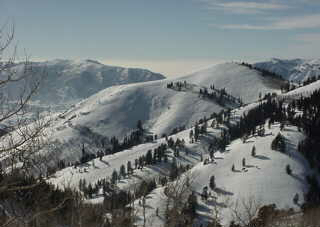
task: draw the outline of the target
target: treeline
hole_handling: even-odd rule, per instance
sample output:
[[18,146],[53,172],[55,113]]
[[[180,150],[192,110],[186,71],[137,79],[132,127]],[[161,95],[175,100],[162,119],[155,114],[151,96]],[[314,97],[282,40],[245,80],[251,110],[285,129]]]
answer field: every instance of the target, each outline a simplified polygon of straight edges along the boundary
[[[241,106],[243,103],[241,98],[237,98],[228,93],[227,92],[225,88],[219,89],[214,86],[214,84],[212,84],[211,86],[210,84],[210,89],[203,87],[199,89],[199,97],[213,101],[223,106],[224,106],[228,103],[234,103]],[[176,83],[172,82],[167,84],[167,88],[172,89],[178,91],[185,91],[189,89],[192,89],[192,86],[185,81],[183,82],[177,81]]]
[[227,92],[225,88],[220,89],[216,89],[213,84],[211,85],[210,86],[210,90],[209,90],[206,88],[204,88],[200,89],[199,93],[200,97],[206,98],[214,101],[223,106],[227,105],[225,104],[228,103],[234,103],[240,106],[243,105],[242,99],[241,98],[237,98],[228,93]]
[[[124,137],[122,141],[114,136],[110,138],[110,143],[108,143],[104,140],[100,141],[101,145],[101,151],[94,153],[91,152],[86,149],[84,144],[82,144],[81,152],[81,156],[79,160],[73,163],[67,163],[63,160],[59,160],[57,165],[58,169],[62,169],[68,166],[74,166],[76,167],[80,165],[93,160],[94,159],[98,158],[102,161],[103,156],[117,153],[130,148],[137,145],[148,142],[152,142],[158,139],[157,135],[147,135],[143,127],[141,119],[137,123],[137,128],[130,133],[129,135]],[[53,174],[57,169],[52,169],[48,175]]]
[[270,70],[263,69],[256,67],[249,63],[243,62],[241,63],[240,64],[240,65],[248,67],[250,69],[252,69],[260,72],[263,77],[270,77],[281,80],[285,81],[282,76],[274,72],[268,71]]

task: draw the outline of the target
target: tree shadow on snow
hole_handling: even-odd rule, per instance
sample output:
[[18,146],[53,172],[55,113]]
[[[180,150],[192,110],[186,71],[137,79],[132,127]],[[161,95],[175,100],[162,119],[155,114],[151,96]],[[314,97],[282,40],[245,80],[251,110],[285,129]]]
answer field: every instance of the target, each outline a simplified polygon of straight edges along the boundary
[[296,174],[292,173],[291,176],[295,179],[301,182],[301,183],[305,183],[303,179],[304,178],[302,178]]
[[213,190],[218,194],[227,195],[231,196],[235,194],[232,192],[227,191],[221,188],[218,188],[218,187]]
[[206,206],[202,204],[198,204],[197,209],[197,211],[209,213],[207,212],[210,212],[210,209]]
[[255,155],[254,157],[258,159],[265,160],[270,160],[270,158],[266,156],[262,155]]
[[110,166],[110,165],[107,161],[103,160],[99,160],[106,165]]
[[254,143],[254,141],[250,140],[248,140],[244,143]]
[[207,204],[211,206],[217,206],[223,208],[227,208],[228,207],[225,203],[221,202],[218,202],[214,200],[209,200],[211,201],[207,201]]
[[235,169],[231,172],[239,173],[242,172],[242,171]]
[[246,168],[252,168],[256,166],[253,165],[245,165]]

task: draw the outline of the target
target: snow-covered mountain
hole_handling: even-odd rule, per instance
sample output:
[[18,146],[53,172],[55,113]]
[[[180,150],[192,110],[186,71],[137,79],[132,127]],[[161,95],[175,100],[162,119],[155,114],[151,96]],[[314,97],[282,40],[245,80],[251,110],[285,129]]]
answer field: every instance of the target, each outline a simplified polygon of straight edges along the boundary
[[[33,77],[43,77],[38,92],[33,96],[32,100],[34,103],[50,105],[54,106],[69,103],[74,104],[110,86],[133,83],[158,80],[166,78],[162,75],[148,70],[135,68],[127,68],[104,65],[96,61],[90,60],[74,61],[76,60],[51,60],[53,61],[41,62],[32,62],[32,74],[39,74]],[[14,93],[15,89],[20,89],[21,85],[19,82],[11,86],[9,93]],[[16,71],[22,70],[22,65],[20,63],[14,67]]]
[[74,115],[77,115],[72,121],[73,124],[77,124],[86,125],[93,128],[103,134],[121,136],[135,127],[138,120],[142,120],[151,131],[158,134],[167,133],[175,127],[184,125],[189,126],[204,116],[209,116],[214,112],[218,112],[224,108],[215,102],[205,99],[199,97],[199,87],[194,91],[183,91],[179,92],[175,90],[167,88],[167,83],[178,81],[186,81],[191,84],[208,87],[213,83],[217,89],[226,88],[226,91],[236,97],[241,97],[245,103],[251,102],[258,99],[259,93],[275,92],[279,91],[279,87],[278,83],[273,83],[271,79],[261,77],[258,72],[236,64],[230,63],[226,63],[174,80],[165,80],[128,85],[116,86],[105,89],[83,101],[66,113],[65,118],[67,119]]
[[[183,126],[190,127],[197,121],[205,116],[208,118],[212,113],[217,113],[226,108],[233,108],[237,107],[230,102],[223,106],[214,101],[199,96],[199,91],[203,86],[208,87],[212,84],[218,89],[225,88],[227,92],[236,97],[242,97],[244,104],[257,100],[259,96],[259,91],[263,94],[269,92],[279,92],[280,83],[270,78],[264,78],[256,71],[240,65],[232,63],[225,63],[187,76],[176,79],[171,79],[118,86],[115,86],[105,89],[75,105],[73,108],[57,117],[50,128],[51,138],[60,140],[63,144],[73,140],[73,147],[67,146],[67,153],[63,152],[70,160],[80,158],[79,144],[83,143],[87,143],[88,139],[80,131],[81,128],[88,128],[93,132],[109,138],[115,136],[120,139],[127,135],[136,127],[138,120],[142,121],[144,126],[147,130],[160,136],[165,133],[168,134],[175,128]],[[176,81],[186,81],[190,89],[179,91],[173,89],[167,88],[167,84]],[[92,149],[94,149],[94,144],[91,145]]]
[[[204,159],[209,158],[208,143],[221,135],[222,128],[214,128],[209,127],[207,135],[201,137],[199,142],[190,144],[189,129],[176,134],[172,138],[186,141],[185,147],[180,153],[180,157],[176,157],[177,164],[190,165],[194,166],[187,173],[191,180],[191,189],[199,196],[202,192],[204,187],[208,187],[210,176],[215,175],[216,189],[210,190],[213,197],[206,202],[198,199],[199,205],[197,209],[197,222],[204,224],[212,219],[213,212],[218,212],[220,222],[227,227],[233,218],[232,211],[237,205],[238,212],[242,213],[246,212],[243,201],[247,202],[253,200],[255,207],[270,204],[276,204],[278,208],[292,208],[299,210],[299,206],[293,202],[294,195],[298,194],[300,199],[299,204],[304,202],[303,195],[308,191],[308,184],[305,177],[312,172],[307,162],[297,150],[297,145],[304,136],[296,127],[288,126],[282,133],[290,147],[285,153],[271,150],[270,146],[272,141],[280,131],[280,124],[274,124],[269,130],[266,124],[266,136],[260,136],[250,137],[245,144],[239,139],[232,141],[225,152],[216,152],[214,161],[205,165],[201,159],[202,154]],[[121,165],[126,165],[128,161],[133,162],[148,151],[156,148],[162,143],[166,143],[163,137],[152,143],[146,143],[118,153],[104,157],[100,160],[99,158],[76,169],[69,167],[57,172],[50,181],[58,186],[69,185],[77,189],[80,178],[94,185],[99,179],[110,178],[113,170],[119,170]],[[146,201],[146,217],[148,221],[148,225],[158,227],[163,226],[167,198],[164,192],[164,187],[159,186],[148,195]],[[122,189],[134,188],[136,183],[143,179],[150,179],[169,174],[171,164],[159,163],[155,165],[146,166],[143,170],[136,169],[133,176],[121,180],[116,186]],[[102,193],[96,197],[87,201],[93,203],[101,203],[103,199]],[[143,211],[137,199],[136,204],[138,216],[143,217]],[[288,164],[292,167],[293,175],[288,175],[285,169]],[[171,163],[174,156],[172,150],[168,148],[169,163]],[[256,157],[251,157],[251,151],[254,145],[257,149]],[[233,111],[235,116],[243,112],[246,107]],[[137,224],[142,226],[143,218],[137,218]],[[242,158],[246,158],[246,165],[242,167]],[[155,215],[155,209],[159,209],[159,215]],[[235,171],[231,170],[232,165],[235,165]]]
[[282,76],[284,79],[296,82],[304,81],[308,78],[315,76],[319,76],[320,74],[320,59],[314,59],[310,60],[300,59],[285,60],[274,58],[269,61],[255,63],[254,66],[258,68],[265,69],[278,74]]

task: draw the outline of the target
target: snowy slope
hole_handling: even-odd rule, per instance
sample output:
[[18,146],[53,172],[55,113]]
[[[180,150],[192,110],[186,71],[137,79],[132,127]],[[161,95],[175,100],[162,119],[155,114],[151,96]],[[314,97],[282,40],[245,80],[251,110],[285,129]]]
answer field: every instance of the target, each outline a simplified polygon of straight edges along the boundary
[[[84,99],[108,87],[116,85],[150,81],[158,80],[166,78],[163,75],[142,69],[116,67],[114,66],[108,66],[92,60],[75,61],[73,60],[52,60],[54,61],[40,62],[36,62],[32,63],[33,76],[37,77],[41,76],[43,79],[41,82],[38,93],[34,96],[32,100],[41,104],[51,105],[55,106],[61,104],[69,103],[74,104],[80,100]],[[14,93],[21,85],[21,83],[15,83],[10,88],[9,93]],[[23,68],[21,64],[17,64],[13,70],[17,70],[19,74]]]
[[248,69],[248,68],[237,64],[231,63],[225,63],[197,72],[185,77],[186,80],[191,82],[205,86],[209,86],[210,84],[214,84],[218,88],[226,88],[227,92],[232,94],[233,96],[242,98],[244,103],[250,103],[258,99],[259,93],[260,91],[262,95],[269,92],[275,92],[279,91],[280,81],[269,78],[265,78],[259,75],[261,74],[255,70]]
[[254,65],[258,68],[265,69],[276,73],[282,76],[284,79],[297,82],[302,81],[303,81],[308,78],[314,76],[319,76],[320,74],[320,59],[307,60],[301,59],[284,60],[275,58],[274,58],[269,61],[255,63]]
[[[227,152],[215,154],[216,162],[205,165],[201,162],[189,171],[194,178],[192,181],[192,189],[201,195],[204,186],[209,186],[209,180],[212,175],[215,175],[216,191],[209,190],[216,199],[210,198],[208,202],[201,201],[200,196],[198,198],[199,205],[197,210],[198,216],[198,222],[204,223],[211,218],[216,208],[222,224],[227,227],[233,218],[232,209],[236,207],[238,202],[238,209],[240,213],[244,213],[244,208],[241,201],[247,201],[254,200],[256,205],[276,204],[278,208],[293,208],[298,211],[300,207],[293,203],[293,198],[297,192],[299,196],[299,204],[303,204],[303,195],[308,189],[308,185],[305,178],[311,171],[307,162],[296,150],[298,142],[304,137],[295,127],[289,126],[281,133],[285,136],[288,149],[285,154],[270,149],[271,142],[279,132],[279,125],[275,124],[270,130],[266,128],[266,137],[252,137],[244,145],[240,139],[232,142],[227,148]],[[163,192],[163,188],[158,188],[151,193],[147,200],[147,220],[151,219],[154,226],[162,226],[165,207],[166,197]],[[291,176],[287,174],[285,168],[288,163],[294,172]],[[251,156],[252,145],[256,145],[257,153],[256,157]],[[242,158],[246,158],[246,168],[242,169]],[[155,210],[159,208],[160,217],[155,216]],[[231,168],[234,163],[236,171],[232,173]],[[140,208],[138,214],[142,216],[142,209]],[[137,223],[142,224],[141,217]]]
[[[218,112],[224,108],[212,101],[200,98],[197,92],[193,92],[183,91],[179,92],[166,87],[167,84],[173,80],[163,80],[159,81],[112,87],[104,90],[94,95],[78,104],[64,115],[66,120],[75,115],[71,122],[74,125],[84,125],[89,127],[98,133],[109,136],[123,136],[135,127],[138,120],[142,120],[147,129],[157,134],[170,133],[173,128],[184,125],[190,127],[197,120],[205,116],[209,116],[214,112]],[[257,72],[236,64],[228,63],[213,67],[178,79],[186,82],[202,86],[209,86],[214,83],[216,88],[226,88],[226,91],[237,97],[242,96],[244,102],[251,102],[257,99],[260,92],[278,92],[276,85],[266,79],[261,77]]]
[[309,96],[315,91],[320,89],[320,80],[319,80],[305,86],[300,87],[289,92],[284,94],[281,94],[280,97],[288,98],[292,98],[297,99],[301,97],[301,96],[305,97]]
[[[151,143],[147,143],[139,145],[127,150],[110,155],[104,156],[101,162],[98,158],[75,169],[71,167],[66,168],[55,173],[53,178],[49,180],[59,186],[68,185],[72,187],[77,188],[80,179],[85,179],[86,182],[94,184],[100,179],[111,177],[112,172],[114,169],[118,171],[121,165],[126,165],[129,160],[134,165],[134,160],[147,153],[148,150],[152,150],[158,147],[163,143],[166,143],[165,138],[161,138]],[[202,137],[202,143],[190,143],[189,136],[190,129],[181,132],[171,136],[174,141],[178,138],[185,141],[185,148],[189,151],[187,156],[184,151],[180,152],[181,157],[176,158],[178,165],[183,164],[195,165],[200,162],[200,154],[203,153],[205,154],[209,145],[208,142],[221,134],[221,129],[215,129],[209,128],[207,135]],[[170,167],[170,164],[161,163],[156,165],[147,166],[142,170],[135,170],[133,177],[121,181],[118,185],[121,188],[128,188],[132,184],[142,180],[143,179],[150,179],[159,176],[168,175]],[[172,161],[173,153],[172,149],[168,149],[169,163]],[[102,198],[101,197],[91,201],[92,202],[101,202]],[[83,172],[85,167],[88,172]]]

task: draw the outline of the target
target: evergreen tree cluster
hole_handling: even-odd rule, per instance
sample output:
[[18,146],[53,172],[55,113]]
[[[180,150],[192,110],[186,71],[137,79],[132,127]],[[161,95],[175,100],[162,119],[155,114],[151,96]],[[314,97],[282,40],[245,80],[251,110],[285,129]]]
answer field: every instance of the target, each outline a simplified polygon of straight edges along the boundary
[[228,103],[232,103],[241,106],[243,103],[241,99],[242,98],[237,98],[228,93],[227,92],[225,88],[219,89],[215,88],[213,84],[212,86],[211,84],[210,89],[209,91],[208,88],[200,88],[199,93],[200,97],[208,99],[213,101],[219,104],[220,105],[224,106]]
[[284,80],[281,75],[278,74],[265,69],[263,69],[256,67],[249,63],[243,62],[241,63],[240,64],[240,65],[248,67],[250,69],[255,70],[260,72],[263,77],[270,77],[282,80]]
[[[243,103],[241,99],[242,98],[237,98],[228,93],[227,92],[225,88],[219,89],[214,86],[214,84],[212,84],[209,89],[205,87],[199,89],[199,96],[202,98],[208,99],[213,101],[223,106],[224,106],[228,103],[231,103],[236,104],[241,106]],[[171,82],[167,84],[167,88],[172,89],[178,91],[185,91],[193,86],[189,85],[186,81],[182,82],[178,81],[176,82]]]
[[254,135],[259,131],[264,129],[265,120],[269,119],[269,123],[271,124],[276,121],[280,122],[285,120],[286,115],[285,110],[283,106],[283,102],[281,102],[271,98],[268,98],[265,102],[261,102],[256,108],[251,109],[245,114],[244,114],[236,124],[228,124],[228,126],[231,138],[232,139],[240,138],[244,136]]
[[183,88],[186,89],[188,88],[188,85],[186,81],[182,82],[178,81],[174,83],[172,82],[167,84],[167,88],[179,91],[181,91]]

